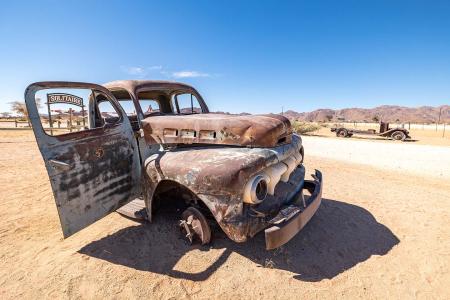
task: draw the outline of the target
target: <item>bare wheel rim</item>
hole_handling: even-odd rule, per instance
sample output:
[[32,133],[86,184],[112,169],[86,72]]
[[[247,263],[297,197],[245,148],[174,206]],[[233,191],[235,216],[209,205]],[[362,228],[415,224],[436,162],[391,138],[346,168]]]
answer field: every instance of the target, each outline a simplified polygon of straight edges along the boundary
[[345,137],[347,135],[345,130],[341,130],[338,132],[338,136],[341,137]]
[[405,137],[404,133],[400,132],[397,132],[392,135],[392,136],[394,140],[403,140]]
[[182,217],[180,221],[180,227],[182,231],[185,235],[189,242],[192,243],[195,241],[200,241],[202,245],[209,244],[211,237],[211,231],[207,220],[203,214],[197,209],[193,207],[189,207],[182,213]]

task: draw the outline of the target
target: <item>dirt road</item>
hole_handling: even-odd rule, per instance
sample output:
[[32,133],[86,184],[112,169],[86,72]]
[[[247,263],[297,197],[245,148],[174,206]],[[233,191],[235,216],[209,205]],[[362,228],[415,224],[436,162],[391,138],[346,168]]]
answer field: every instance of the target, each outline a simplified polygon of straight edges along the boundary
[[381,141],[377,141],[365,139],[331,138],[327,138],[310,136],[304,136],[303,141],[306,151],[306,155],[312,155],[317,157],[334,159],[335,160],[371,166],[379,169],[397,171],[403,173],[406,181],[408,178],[408,174],[414,174],[420,176],[427,176],[450,181],[450,147],[443,146],[423,145],[419,145],[409,142]]
[[154,224],[138,224],[114,213],[68,239],[63,240],[49,182],[39,153],[30,132],[0,132],[0,299],[25,298],[138,298],[244,298],[248,299],[271,298],[283,299],[294,298],[401,298],[449,298],[450,266],[450,181],[438,178],[410,176],[406,181],[402,173],[310,155],[310,150],[306,163],[308,169],[318,168],[323,171],[325,180],[324,201],[317,214],[298,236],[280,249],[266,253],[262,234],[244,244],[236,244],[230,241],[217,229],[213,230],[214,242],[208,247],[191,247],[182,240],[173,219],[156,218]]

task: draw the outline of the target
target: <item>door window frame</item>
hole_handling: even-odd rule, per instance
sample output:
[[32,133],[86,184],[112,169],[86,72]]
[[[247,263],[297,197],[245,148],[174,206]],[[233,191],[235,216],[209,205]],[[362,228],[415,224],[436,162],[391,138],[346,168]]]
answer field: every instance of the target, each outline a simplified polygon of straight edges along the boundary
[[[41,138],[49,140],[54,139],[59,139],[70,140],[72,136],[74,139],[81,134],[85,134],[89,135],[92,133],[108,128],[112,128],[123,124],[125,112],[118,102],[109,90],[101,86],[94,84],[78,82],[38,82],[31,85],[25,90],[25,101],[31,124],[36,130],[37,139]],[[80,131],[74,132],[64,133],[60,135],[49,135],[43,127],[36,103],[36,93],[39,91],[52,88],[83,89],[90,89],[94,95],[94,100],[89,99],[88,112],[91,116],[95,116],[96,113],[99,113],[96,98],[98,93],[102,94],[111,104],[117,111],[119,119],[114,124],[103,124],[102,126],[98,126]],[[31,99],[31,103],[26,100]]]

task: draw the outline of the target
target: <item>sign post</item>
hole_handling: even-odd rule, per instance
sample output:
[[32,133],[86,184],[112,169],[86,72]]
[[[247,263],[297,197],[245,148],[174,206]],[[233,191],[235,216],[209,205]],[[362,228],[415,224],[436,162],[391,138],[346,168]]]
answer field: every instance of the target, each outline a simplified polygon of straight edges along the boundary
[[86,126],[85,117],[85,111],[84,107],[85,107],[83,104],[82,109],[82,118],[83,130],[85,130],[85,124]]
[[69,131],[72,132],[72,108],[69,108]]
[[50,104],[48,100],[47,102],[48,114],[48,118],[50,129],[50,134],[53,135],[53,127],[51,115]]
[[[85,124],[85,120],[84,117],[85,113],[83,101],[83,98],[80,97],[75,95],[63,93],[50,93],[48,94],[47,95],[47,102],[48,112],[50,127],[50,132],[52,136],[53,134],[53,127],[51,115],[50,104],[62,103],[65,104],[70,104],[81,107],[82,109],[83,121],[83,125]],[[69,108],[69,119],[70,117],[69,123],[70,128],[69,129],[71,133],[72,131],[72,108]]]

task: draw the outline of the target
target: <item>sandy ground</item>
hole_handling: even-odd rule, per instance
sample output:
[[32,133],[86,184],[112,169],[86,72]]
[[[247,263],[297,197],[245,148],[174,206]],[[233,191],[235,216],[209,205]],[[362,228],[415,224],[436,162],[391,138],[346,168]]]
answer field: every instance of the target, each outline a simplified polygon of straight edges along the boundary
[[391,170],[404,173],[403,177],[406,181],[410,174],[433,177],[450,181],[450,147],[415,144],[405,142],[389,141],[380,143],[379,141],[364,139],[334,138],[327,138],[311,136],[303,136],[303,142],[305,149],[305,155],[312,155],[318,157],[325,158],[366,165],[385,170]]
[[[157,298],[191,298],[200,299],[223,298],[267,299],[355,298],[385,299],[389,298],[450,299],[450,180],[412,174],[405,180],[405,173],[311,155],[315,150],[307,150],[306,165],[309,170],[316,168],[322,170],[325,178],[324,201],[318,212],[300,234],[280,249],[268,252],[264,250],[263,236],[259,235],[245,244],[236,244],[230,241],[217,229],[213,230],[214,242],[208,247],[190,246],[185,243],[176,228],[175,220],[157,217],[153,224],[140,224],[124,218],[114,213],[68,239],[63,240],[47,174],[30,131],[0,131],[0,289],[0,299],[25,298]],[[387,143],[375,142],[380,148]]]

